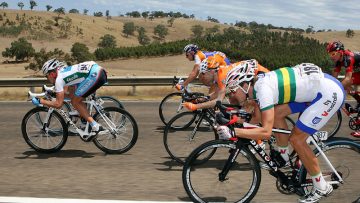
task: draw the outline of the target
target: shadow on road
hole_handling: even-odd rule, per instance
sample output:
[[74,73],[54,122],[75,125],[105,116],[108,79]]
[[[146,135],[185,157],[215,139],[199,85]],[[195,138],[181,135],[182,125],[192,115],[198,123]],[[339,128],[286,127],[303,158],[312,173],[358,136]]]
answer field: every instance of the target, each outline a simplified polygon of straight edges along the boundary
[[162,171],[182,171],[182,167],[183,165],[174,160],[169,157],[163,157],[161,158],[166,159],[168,160],[161,163],[153,163],[156,165],[161,165],[166,167],[163,168],[156,168],[157,170]]
[[95,153],[89,153],[82,150],[62,150],[60,151],[55,153],[47,154],[42,154],[38,152],[34,151],[26,151],[22,153],[23,155],[24,156],[14,157],[17,159],[47,159],[56,157],[57,158],[77,158],[75,157],[84,158],[92,158],[97,154]]

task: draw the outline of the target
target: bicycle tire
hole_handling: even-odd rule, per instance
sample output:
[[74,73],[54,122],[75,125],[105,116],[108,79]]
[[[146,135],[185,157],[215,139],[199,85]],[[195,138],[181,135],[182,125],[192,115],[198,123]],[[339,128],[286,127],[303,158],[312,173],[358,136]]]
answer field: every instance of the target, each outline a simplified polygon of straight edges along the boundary
[[120,101],[115,98],[111,96],[100,96],[98,97],[104,101],[103,107],[105,107],[103,108],[114,106],[112,107],[117,107],[123,109],[125,109],[124,105]]
[[[160,102],[159,109],[159,114],[161,121],[165,124],[163,125],[167,125],[170,120],[176,115],[187,110],[180,106],[182,102],[182,93],[178,92],[173,92],[175,93],[171,93],[164,97],[164,99]],[[177,110],[180,108],[180,111]]]
[[[202,120],[199,118],[196,122],[192,121],[189,125],[182,125],[187,122],[189,119],[193,119],[195,112],[184,112],[177,115],[172,119],[170,121],[164,130],[163,141],[166,150],[172,159],[176,160],[179,164],[184,164],[187,157],[194,149],[207,141],[211,140],[218,139],[218,136],[215,129],[214,130],[211,124],[212,122],[208,117],[204,116]],[[188,139],[194,132],[194,136],[192,140]],[[172,126],[184,126],[182,127],[174,127]],[[213,134],[208,133],[213,131]],[[207,123],[204,123],[205,120]],[[211,154],[208,155],[211,157]],[[208,123],[209,125],[205,125]]]
[[[340,109],[336,112],[336,116],[335,114],[331,119],[335,122],[335,127],[330,127],[327,125],[324,126],[327,128],[333,129],[331,130],[327,130],[328,132],[328,138],[334,137],[335,135],[339,130],[341,126],[342,122],[342,118],[341,109]],[[330,123],[329,121],[328,123]]]
[[[136,121],[130,113],[123,109],[116,107],[105,107],[104,111],[106,115],[116,126],[116,132],[113,133],[109,132],[105,134],[98,135],[93,141],[96,146],[101,150],[106,153],[111,154],[121,154],[126,152],[130,150],[135,144],[137,140],[138,136],[138,127]],[[94,115],[95,122],[96,121],[105,128],[108,129],[110,128],[98,112],[97,114]]]
[[[43,119],[47,114],[49,109],[45,107],[36,107],[27,112],[24,117],[22,121],[21,128],[23,137],[27,144],[33,149],[38,152],[43,153],[53,153],[58,151],[62,149],[66,142],[68,137],[68,130],[67,125],[65,121],[61,115],[55,110],[51,113],[49,121],[48,131],[46,133],[43,129]],[[43,142],[47,147],[40,146]]]
[[[338,173],[339,172],[341,174],[345,184],[337,185],[333,185],[334,189],[335,189],[331,195],[334,198],[343,200],[343,202],[352,202],[356,200],[359,196],[358,181],[359,183],[358,175],[360,172],[360,165],[358,161],[360,158],[360,143],[350,139],[336,137],[324,142],[320,146],[322,150],[326,155]],[[335,175],[332,172],[325,160],[318,158],[319,163],[322,173],[326,181],[334,180]],[[305,184],[311,182],[311,178],[308,174],[303,164],[299,170],[299,182]],[[312,188],[311,184],[302,188],[304,194],[308,193]],[[319,152],[315,147],[314,152],[317,157],[321,154]]]
[[[258,161],[248,148],[244,147],[241,149],[239,154],[236,158],[235,164],[232,166],[227,174],[225,181],[219,181],[219,174],[222,170],[226,162],[229,158],[230,151],[238,149],[234,143],[234,142],[226,140],[214,140],[203,144],[194,150],[189,156],[184,165],[182,175],[183,186],[184,186],[186,192],[193,202],[250,202],[256,194],[259,188],[261,180],[261,170]],[[208,160],[199,164],[197,160],[204,153],[208,150],[213,150],[216,149],[216,153]]]

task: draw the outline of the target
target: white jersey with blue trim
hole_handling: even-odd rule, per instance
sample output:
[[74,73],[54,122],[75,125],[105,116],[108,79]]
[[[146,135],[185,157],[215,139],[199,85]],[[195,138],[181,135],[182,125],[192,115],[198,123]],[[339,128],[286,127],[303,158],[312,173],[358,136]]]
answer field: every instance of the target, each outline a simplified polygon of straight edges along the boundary
[[62,69],[58,70],[58,74],[55,83],[55,91],[57,92],[61,92],[64,90],[64,86],[70,86],[81,83],[81,82],[87,78],[92,66],[96,64],[94,61],[88,61],[82,63],[71,66],[60,68]]

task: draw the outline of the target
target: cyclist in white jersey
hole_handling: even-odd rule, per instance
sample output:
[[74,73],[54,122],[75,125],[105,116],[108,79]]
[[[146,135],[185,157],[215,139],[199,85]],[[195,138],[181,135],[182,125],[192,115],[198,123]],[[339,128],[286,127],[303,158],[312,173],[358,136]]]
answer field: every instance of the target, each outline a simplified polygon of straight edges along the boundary
[[65,92],[68,92],[68,88],[71,86],[75,86],[76,88],[75,92],[70,92],[71,103],[74,107],[79,113],[81,117],[87,120],[90,124],[94,133],[91,133],[90,137],[95,137],[99,132],[105,129],[97,123],[90,115],[83,100],[88,96],[93,93],[104,84],[107,82],[107,77],[106,72],[103,68],[93,61],[89,61],[78,64],[71,66],[65,66],[65,64],[61,62],[56,59],[51,59],[44,64],[42,68],[43,73],[51,83],[55,85],[56,99],[52,101],[37,98],[33,98],[32,103],[38,106],[43,105],[56,108],[61,108],[64,102]]
[[[285,116],[295,113],[302,112],[290,136],[280,136],[277,142],[283,146],[290,142],[307,170],[312,177],[314,188],[312,192],[303,198],[299,199],[299,202],[316,202],[323,197],[329,195],[333,189],[331,185],[325,181],[320,169],[318,161],[311,148],[307,145],[306,140],[310,135],[322,128],[341,106],[345,97],[345,93],[343,87],[340,82],[330,75],[323,73],[319,67],[313,64],[303,63],[291,68],[281,68],[277,70],[255,76],[246,64],[238,67],[228,72],[225,83],[227,88],[231,91],[237,94],[244,94],[249,98],[256,99],[255,108],[261,112],[261,117],[262,127],[251,129],[235,129],[236,136],[255,140],[262,139],[269,139],[271,135],[273,127],[288,129],[285,119]],[[229,129],[225,126],[221,126],[217,128],[220,137],[231,137]],[[285,147],[284,151],[288,152]]]

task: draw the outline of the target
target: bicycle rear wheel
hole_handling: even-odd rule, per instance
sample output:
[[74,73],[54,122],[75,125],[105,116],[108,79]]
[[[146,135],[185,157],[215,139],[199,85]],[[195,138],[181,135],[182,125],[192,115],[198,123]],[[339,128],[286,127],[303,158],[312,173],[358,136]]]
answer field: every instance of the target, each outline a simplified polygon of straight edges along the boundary
[[58,112],[54,111],[50,115],[46,126],[44,126],[44,122],[48,115],[48,108],[41,107],[37,107],[29,111],[24,117],[21,124],[22,134],[24,139],[29,146],[35,150],[42,153],[52,153],[60,150],[65,144],[67,140],[68,134],[68,129],[66,124],[63,118]]
[[[359,177],[360,171],[360,143],[354,142],[353,140],[344,138],[338,138],[336,137],[332,139],[325,142],[323,146],[321,146],[322,150],[336,170],[342,177],[344,181],[344,184],[333,185],[334,190],[331,195],[332,199],[340,200],[343,202],[353,202],[359,198],[360,192],[359,188],[360,176]],[[337,180],[337,177],[330,167],[326,162],[317,149],[315,149],[314,152],[318,159],[321,170],[324,177],[326,181],[332,181]],[[307,172],[303,164],[299,171],[300,175],[300,183],[306,184],[307,183],[311,184],[303,187],[304,192],[307,193],[311,191],[312,187],[312,183],[311,178]]]
[[[184,112],[177,115],[169,122],[164,131],[163,141],[166,150],[171,158],[182,164],[183,164],[190,153],[197,147],[206,142],[211,140],[218,139],[218,136],[211,124],[212,122],[208,117],[204,116],[203,119],[198,118],[195,122],[191,122],[190,125],[184,125],[184,123],[188,123],[189,120],[194,118],[194,112]],[[173,127],[175,126],[183,126],[185,127]],[[209,156],[213,155],[210,152]]]
[[94,119],[107,130],[105,132],[98,135],[93,141],[98,148],[106,153],[113,154],[119,154],[124,153],[131,149],[135,144],[137,140],[138,136],[138,127],[136,122],[132,115],[125,110],[117,107],[108,107],[104,109],[105,118],[100,115],[99,113],[94,116]]
[[176,93],[171,93],[164,97],[159,106],[159,115],[162,122],[166,125],[167,125],[170,120],[176,115],[187,110],[181,106],[182,100],[182,93],[178,92],[174,92]]
[[[193,151],[187,160],[183,168],[182,178],[184,187],[188,195],[193,202],[250,202],[257,192],[261,181],[261,170],[258,162],[252,153],[246,148],[242,148],[236,158],[234,163],[227,174],[224,181],[220,179],[220,173],[223,169],[230,156],[237,149],[234,142],[225,140],[215,140],[205,143]],[[204,161],[203,155],[215,149],[216,153],[209,159],[199,164],[199,159]]]

